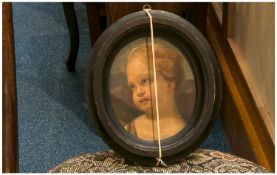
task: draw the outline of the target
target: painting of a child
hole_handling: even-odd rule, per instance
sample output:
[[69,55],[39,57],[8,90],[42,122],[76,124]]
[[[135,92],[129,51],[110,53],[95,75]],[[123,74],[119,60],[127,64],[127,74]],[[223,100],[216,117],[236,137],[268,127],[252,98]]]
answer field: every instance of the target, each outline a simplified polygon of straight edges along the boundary
[[[132,99],[134,104],[143,114],[134,119],[134,120],[125,126],[125,128],[141,139],[150,140],[157,140],[157,123],[155,107],[154,85],[153,70],[151,47],[152,46],[143,44],[135,48],[129,54],[126,72],[127,76],[128,84],[132,92]],[[180,56],[175,52],[162,45],[155,45],[155,50],[156,80],[158,92],[157,96],[160,125],[160,135],[161,139],[165,139],[174,135],[181,131],[186,126],[186,122],[179,112],[176,104],[175,95],[176,88],[179,88],[180,82],[183,78],[182,76],[184,71],[181,63]]]
[[[130,43],[124,47],[117,53],[111,68],[109,82],[110,96],[112,108],[114,115],[124,129],[133,135],[144,140],[158,140],[157,127],[157,116],[154,86],[154,76],[151,46],[148,39],[142,38]],[[156,38],[155,43],[155,62],[156,72],[157,94],[157,98],[160,126],[160,138],[165,139],[174,136],[187,127],[193,113],[196,95],[194,78],[191,67],[187,61],[186,56],[182,53],[172,44],[164,40]]]

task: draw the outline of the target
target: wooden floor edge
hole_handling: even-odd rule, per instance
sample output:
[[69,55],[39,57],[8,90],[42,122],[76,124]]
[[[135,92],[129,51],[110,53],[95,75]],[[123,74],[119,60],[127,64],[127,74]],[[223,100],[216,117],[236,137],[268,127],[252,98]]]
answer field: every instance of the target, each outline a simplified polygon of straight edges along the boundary
[[276,170],[275,169],[275,147],[273,142],[261,118],[261,114],[257,111],[257,107],[251,100],[251,92],[248,92],[244,80],[244,76],[242,79],[241,75],[237,76],[239,74],[233,75],[235,71],[231,69],[235,67],[229,64],[233,62],[227,62],[230,57],[234,56],[227,51],[232,49],[223,47],[229,46],[227,39],[224,39],[225,44],[218,39],[219,33],[220,32],[222,33],[221,38],[224,38],[223,32],[219,26],[219,22],[217,21],[218,25],[214,25],[217,18],[214,11],[210,5],[208,12],[207,27],[207,36],[217,56],[218,62],[220,66],[223,79],[225,79],[227,85],[230,91],[236,107],[239,113],[239,116],[244,127],[249,140],[251,145],[252,150],[256,157],[259,164],[272,171]]

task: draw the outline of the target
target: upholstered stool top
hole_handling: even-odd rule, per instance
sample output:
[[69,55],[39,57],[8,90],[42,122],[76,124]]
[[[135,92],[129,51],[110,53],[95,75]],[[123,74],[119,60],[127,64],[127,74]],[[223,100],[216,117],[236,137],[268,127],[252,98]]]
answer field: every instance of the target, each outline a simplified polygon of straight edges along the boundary
[[124,172],[133,173],[153,173],[151,172],[160,173],[190,173],[188,172],[197,173],[208,173],[212,172],[217,173],[247,173],[245,172],[254,173],[269,173],[266,169],[256,164],[244,159],[228,154],[217,151],[204,149],[199,149],[192,153],[185,159],[179,163],[167,166],[168,167],[155,167],[143,166],[129,163],[125,161],[122,157],[115,153],[111,151],[91,153],[84,154],[70,159],[53,168],[48,172],[53,173],[126,173]]

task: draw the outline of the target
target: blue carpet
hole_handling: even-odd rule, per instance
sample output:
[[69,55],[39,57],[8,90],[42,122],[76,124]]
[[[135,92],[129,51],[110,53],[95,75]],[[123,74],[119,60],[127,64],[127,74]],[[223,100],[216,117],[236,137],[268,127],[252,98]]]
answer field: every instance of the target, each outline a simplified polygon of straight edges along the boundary
[[[108,147],[96,133],[89,115],[86,108],[83,87],[84,69],[90,46],[90,38],[85,5],[81,3],[75,3],[76,10],[80,33],[80,46],[75,73],[68,73],[64,63],[69,51],[69,36],[61,3],[13,3],[16,64],[18,107],[19,133],[19,160],[20,172],[28,173],[31,172],[47,172],[49,169],[65,160],[83,153],[108,150]],[[203,148],[215,149],[226,152],[230,152],[229,146],[223,132],[221,121],[218,119],[212,132],[201,146]]]

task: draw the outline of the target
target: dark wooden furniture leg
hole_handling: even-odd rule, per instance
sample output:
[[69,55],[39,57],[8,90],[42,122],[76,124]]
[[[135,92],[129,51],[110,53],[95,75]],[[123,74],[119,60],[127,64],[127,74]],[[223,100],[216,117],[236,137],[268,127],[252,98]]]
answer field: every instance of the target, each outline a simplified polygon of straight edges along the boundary
[[18,172],[18,130],[17,107],[16,82],[15,65],[14,40],[13,24],[12,9],[12,4],[3,2],[2,7],[2,15],[3,19],[2,24],[3,30],[2,37],[3,35],[2,42],[3,58],[2,62],[3,68],[2,92],[3,102],[3,111],[2,115],[3,123],[2,134],[3,138],[2,155],[3,153],[2,162],[3,173],[14,173]]
[[197,3],[196,5],[195,3],[196,18],[195,22],[195,26],[200,30],[202,34],[206,37],[206,31],[207,15],[208,3]]
[[88,22],[90,31],[91,43],[91,48],[101,34],[105,29],[105,26],[101,25],[103,21],[101,23],[101,18],[106,18],[106,12],[104,3],[86,3],[88,19]]
[[79,32],[77,20],[73,3],[63,3],[63,8],[66,19],[67,25],[69,30],[70,38],[70,50],[69,55],[66,61],[66,65],[69,72],[74,72],[75,70],[75,66],[77,58],[78,51],[79,45]]

